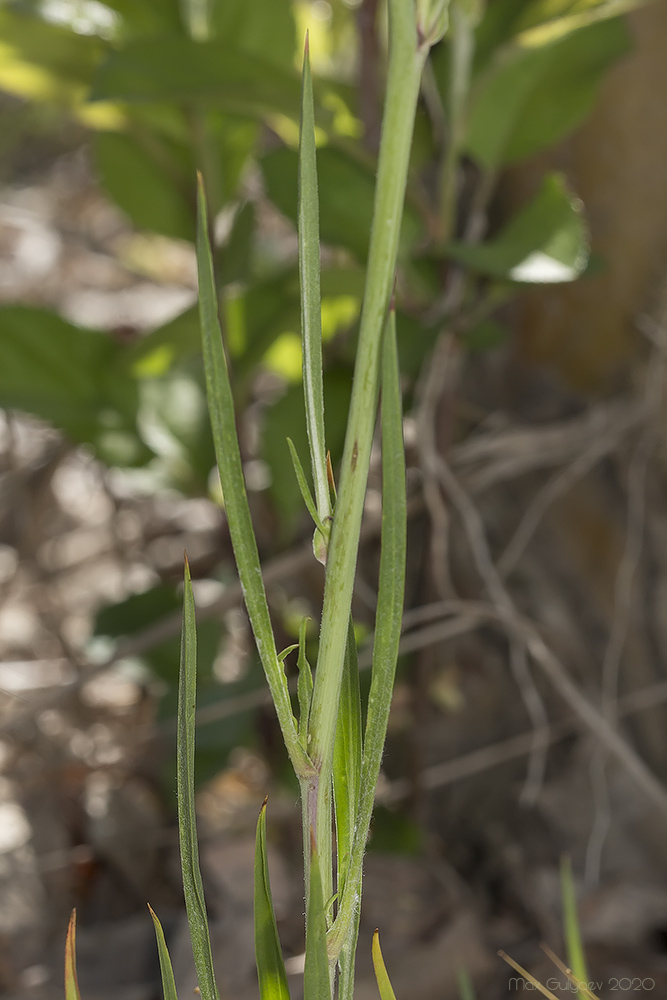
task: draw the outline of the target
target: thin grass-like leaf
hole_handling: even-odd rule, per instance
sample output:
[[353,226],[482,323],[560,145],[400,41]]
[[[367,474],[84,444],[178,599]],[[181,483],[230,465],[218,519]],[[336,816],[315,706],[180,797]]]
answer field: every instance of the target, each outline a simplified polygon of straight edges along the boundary
[[179,682],[177,748],[177,787],[179,834],[183,885],[190,936],[200,992],[203,1000],[220,1000],[215,979],[203,887],[200,869],[196,824],[194,780],[197,647],[195,609],[189,566],[185,558],[183,620]]
[[307,427],[316,503],[320,522],[331,514],[330,497],[327,479],[322,364],[319,221],[313,94],[309,55],[308,36],[306,36],[303,67],[299,151],[298,229],[301,302],[303,380]]
[[291,439],[288,436],[287,441],[299,489],[307,509],[316,526],[321,530],[323,530],[322,522],[320,518],[306,479],[305,473],[296,449]]
[[599,1000],[588,986],[587,982],[574,975],[572,970],[564,964],[548,945],[541,943],[541,948],[554,964],[568,979],[571,984],[577,991],[582,1000]]
[[206,199],[202,179],[198,177],[197,234],[197,253],[201,333],[209,412],[217,462],[225,501],[225,508],[239,576],[258,651],[263,665],[287,750],[297,775],[304,777],[313,771],[299,740],[285,674],[278,660],[256,543],[248,503],[236,430],[234,406],[218,313],[218,305],[207,219]]
[[297,690],[299,706],[299,738],[307,751],[308,727],[308,721],[312,696],[313,683],[310,665],[306,656],[306,637],[308,618],[304,618],[301,622],[299,636],[299,651],[297,663],[298,669],[298,681]]
[[395,994],[388,975],[381,950],[379,939],[379,931],[376,929],[373,936],[372,947],[372,956],[375,974],[381,1000],[396,1000]]
[[358,661],[356,643],[353,626],[350,621],[348,633],[335,739],[334,750],[333,780],[337,854],[338,894],[342,896],[349,865],[359,801],[362,759],[362,727]]
[[554,994],[544,986],[533,976],[503,951],[501,949],[497,954],[521,975],[537,990],[550,1000],[559,1000]]
[[[579,980],[586,983],[589,979],[582,942],[578,917],[576,895],[571,865],[569,857],[563,856],[560,867],[564,933],[568,961],[574,975]],[[579,991],[580,998],[584,998],[583,992]]]
[[159,958],[164,1000],[177,1000],[177,996],[175,982],[172,965],[163,930],[162,926],[156,914],[150,905],[148,905],[149,911],[154,925],[157,943]]
[[318,854],[311,829],[311,847],[309,888],[307,904],[306,939],[304,977],[304,1000],[330,1000],[331,990],[326,935],[326,912]]
[[256,960],[261,1000],[290,1000],[290,996],[282,952],[279,940],[270,886],[266,838],[266,798],[261,809],[257,825],[254,876],[254,919]]
[[373,807],[388,722],[400,637],[404,592],[406,539],[406,496],[402,412],[394,315],[392,310],[387,320],[383,345],[383,367],[381,425],[382,431],[382,502],[381,555],[371,684],[364,737],[359,802],[350,861],[348,883],[342,895],[339,912],[330,936],[330,952],[337,955],[346,940],[357,904],[356,895],[361,876],[363,858]]
[[461,967],[458,971],[457,976],[457,983],[460,1000],[476,1000],[474,988],[472,980],[466,968]]
[[70,917],[66,939],[65,950],[65,1000],[81,1000],[79,990],[76,963],[76,909],[73,909]]

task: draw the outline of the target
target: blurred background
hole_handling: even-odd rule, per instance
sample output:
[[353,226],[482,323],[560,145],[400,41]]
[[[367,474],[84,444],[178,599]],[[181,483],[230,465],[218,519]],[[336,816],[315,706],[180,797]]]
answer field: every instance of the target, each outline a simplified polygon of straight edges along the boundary
[[[205,881],[222,995],[238,1000],[257,995],[252,934],[252,872],[256,815],[268,791],[273,890],[294,995],[299,997],[303,905],[298,798],[240,599],[208,425],[198,341],[194,248],[194,171],[205,173],[215,234],[220,308],[232,370],[245,471],[278,642],[294,643],[303,615],[318,619],[324,580],[285,445],[288,434],[305,455],[295,220],[300,67],[307,28],[316,82],[327,435],[335,471],[342,450],[370,225],[386,51],[386,13],[381,0],[6,0],[0,6],[0,981],[2,996],[40,1000],[62,995],[63,940],[70,909],[77,906],[80,986],[85,1000],[154,1000],[162,994],[148,901],[163,919],[182,998],[196,987],[180,887],[175,809],[175,716],[183,549],[192,563],[199,620],[198,802]],[[367,863],[359,961],[359,997],[374,997],[369,938],[378,925],[398,1000],[454,999],[458,969],[468,970],[481,1000],[495,1000],[519,990],[495,952],[501,947],[567,997],[537,944],[563,952],[559,864],[571,856],[590,971],[602,997],[665,995],[667,982],[667,524],[664,384],[667,342],[667,5],[605,0],[452,0],[452,29],[428,61],[417,120],[397,279],[398,331],[404,395],[409,501],[409,550],[403,645]],[[381,501],[378,455],[373,455],[353,611],[363,668],[373,630]]]

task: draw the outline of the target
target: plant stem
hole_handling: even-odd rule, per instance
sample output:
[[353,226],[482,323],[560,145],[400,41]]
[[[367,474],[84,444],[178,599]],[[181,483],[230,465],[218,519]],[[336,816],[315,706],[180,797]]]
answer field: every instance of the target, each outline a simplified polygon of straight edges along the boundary
[[471,69],[475,43],[474,26],[474,15],[458,0],[454,0],[450,7],[450,72],[448,102],[448,115],[449,135],[442,166],[440,193],[439,243],[443,246],[455,236],[459,156],[465,134],[465,111],[470,83]]
[[393,284],[415,114],[422,71],[429,45],[418,45],[413,0],[389,0],[389,66],[365,292],[361,320],[354,379],[336,508],[328,557],[319,652],[309,727],[309,757],[320,772],[317,814],[317,846],[322,872],[331,870],[330,814],[326,811],[330,798],[334,737],[361,522],[376,412],[381,338]]

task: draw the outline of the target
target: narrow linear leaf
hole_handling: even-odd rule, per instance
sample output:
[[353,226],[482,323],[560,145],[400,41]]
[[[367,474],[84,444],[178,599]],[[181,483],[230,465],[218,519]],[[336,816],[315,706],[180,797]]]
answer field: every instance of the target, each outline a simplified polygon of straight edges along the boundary
[[327,483],[322,362],[319,218],[313,94],[309,56],[308,37],[306,35],[302,80],[299,152],[298,229],[302,335],[303,379],[307,426],[316,503],[320,521],[331,514],[330,497]]
[[381,1000],[396,1000],[395,994],[392,987],[385,965],[379,941],[379,931],[376,929],[373,936],[372,947],[372,957],[376,979]]
[[261,1000],[289,1000],[290,996],[272,900],[269,875],[266,839],[266,799],[262,806],[257,824],[254,877],[254,916],[256,960]]
[[65,1000],[81,1000],[79,990],[76,963],[76,909],[73,909],[70,917],[66,939],[65,950]]
[[164,1000],[177,1000],[177,996],[175,982],[172,965],[163,930],[162,926],[156,914],[150,905],[148,905],[149,911],[154,925],[157,943]]
[[305,473],[296,449],[292,440],[288,436],[287,441],[299,489],[305,505],[310,515],[318,529],[324,533],[324,528],[306,479]]
[[382,440],[382,503],[381,554],[371,684],[364,737],[359,799],[347,884],[343,893],[340,907],[331,935],[330,947],[335,955],[345,942],[357,906],[356,897],[361,878],[364,851],[371,818],[388,722],[398,653],[404,595],[406,539],[406,490],[401,398],[396,341],[395,316],[392,310],[386,322],[382,358],[382,397],[381,418]]
[[333,782],[336,829],[338,892],[342,897],[348,872],[358,808],[362,760],[362,725],[358,662],[355,635],[351,620],[348,631],[334,747]]
[[460,1000],[475,1000],[475,993],[471,977],[466,968],[461,967],[458,971],[457,978],[458,989]]
[[306,656],[305,644],[308,619],[304,618],[301,623],[299,635],[299,651],[297,663],[298,669],[298,681],[297,690],[299,706],[299,737],[305,750],[307,750],[308,728],[308,721],[312,696],[313,683],[310,665]]
[[[569,965],[577,979],[584,982],[588,982],[588,974],[581,936],[577,910],[576,894],[570,858],[563,855],[560,868],[564,934]],[[583,999],[583,995],[580,991],[579,996]]]
[[503,951],[499,950],[498,955],[521,975],[536,989],[550,1000],[559,1000],[554,994],[544,986],[533,976]]
[[572,986],[578,993],[582,1000],[598,1000],[598,997],[591,990],[586,982],[575,976],[570,968],[566,966],[554,952],[543,941],[540,946],[544,952],[551,960],[554,964],[567,978]]
[[217,461],[225,502],[225,508],[239,576],[258,651],[263,665],[287,750],[297,775],[302,776],[312,772],[312,767],[299,741],[286,678],[278,658],[262,576],[258,552],[249,509],[236,430],[234,406],[218,313],[218,305],[207,219],[206,199],[202,179],[199,175],[198,196],[197,252],[201,333],[209,411]]
[[330,1000],[331,992],[326,934],[326,914],[319,859],[311,828],[311,848],[309,890],[307,905],[306,936],[304,979],[304,1000]]
[[202,1000],[220,1000],[215,979],[203,887],[200,869],[196,822],[194,783],[195,725],[197,669],[197,644],[195,610],[189,564],[185,558],[183,620],[179,682],[177,747],[177,790],[180,850],[185,901],[195,966]]

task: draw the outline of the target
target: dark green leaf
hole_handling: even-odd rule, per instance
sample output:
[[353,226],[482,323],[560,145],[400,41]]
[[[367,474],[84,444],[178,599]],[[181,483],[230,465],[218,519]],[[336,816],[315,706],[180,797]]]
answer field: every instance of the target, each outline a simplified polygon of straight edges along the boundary
[[480,322],[462,334],[463,343],[468,350],[475,352],[489,350],[501,345],[508,339],[510,332],[506,326],[493,319],[487,319]]
[[[318,150],[319,208],[320,235],[323,242],[346,247],[362,262],[366,260],[372,219],[375,182],[373,167],[362,164],[331,145]],[[298,214],[297,191],[294,179],[298,171],[298,158],[296,152],[286,148],[281,148],[266,154],[261,163],[269,197],[296,226]],[[406,206],[401,234],[402,249],[410,248],[421,236],[421,223],[411,208]]]
[[243,51],[289,70],[293,68],[296,34],[292,4],[277,2],[273,0],[253,0],[252,4],[244,0],[218,0],[213,6],[212,23],[218,38],[227,42],[232,42]]
[[629,49],[629,37],[623,21],[615,19],[581,29],[544,47],[514,47],[500,50],[497,57],[475,85],[464,146],[471,155],[486,167],[493,168],[522,159],[560,140],[583,120],[593,107],[599,86],[608,68]]
[[73,441],[92,444],[100,458],[110,464],[131,465],[146,461],[152,454],[139,438],[136,426],[138,395],[136,383],[127,370],[125,362],[127,349],[109,333],[80,328],[45,310],[28,307],[12,306],[0,309],[0,406],[25,410],[62,428]]
[[255,856],[254,883],[254,907],[255,951],[261,1000],[289,1000],[290,996],[273,906],[269,875],[266,839],[266,800],[260,812],[257,826]]
[[300,90],[297,74],[279,68],[223,40],[197,42],[183,36],[167,34],[134,42],[109,57],[100,68],[94,83],[92,100],[119,100],[131,102],[150,102],[207,100],[215,103],[220,110],[234,114],[256,116],[280,112],[297,121],[299,116]]
[[150,136],[143,128],[137,135],[107,131],[96,134],[94,147],[97,167],[103,184],[109,194],[128,215],[137,228],[154,231],[172,237],[193,241],[195,232],[194,205],[194,191],[191,179],[195,170],[192,163],[187,173],[181,171],[171,144],[154,134]]
[[177,996],[174,976],[171,961],[162,926],[157,916],[149,904],[149,910],[154,925],[158,949],[164,1000],[178,1000]]
[[177,782],[179,834],[184,893],[191,941],[200,992],[203,1000],[220,1000],[215,979],[206,908],[199,862],[194,786],[196,691],[197,681],[197,644],[195,610],[189,567],[186,558],[184,580],[183,625],[181,641],[177,751]]
[[563,177],[558,174],[551,174],[546,177],[536,198],[517,214],[497,237],[485,244],[477,246],[454,244],[447,249],[450,255],[481,274],[528,283],[555,283],[573,281],[585,270],[589,255],[586,228],[580,203],[569,191]]

